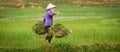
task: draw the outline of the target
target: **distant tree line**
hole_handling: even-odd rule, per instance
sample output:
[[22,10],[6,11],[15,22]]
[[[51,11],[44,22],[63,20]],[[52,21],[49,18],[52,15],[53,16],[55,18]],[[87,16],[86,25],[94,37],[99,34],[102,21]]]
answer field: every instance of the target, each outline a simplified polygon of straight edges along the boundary
[[49,3],[52,3],[59,6],[59,5],[64,6],[68,6],[72,5],[79,6],[100,6],[98,5],[105,6],[120,6],[120,0],[0,0],[0,8],[5,8],[9,7],[7,8],[12,7],[16,7],[23,8],[27,7],[34,8],[38,8],[47,7],[45,6]]

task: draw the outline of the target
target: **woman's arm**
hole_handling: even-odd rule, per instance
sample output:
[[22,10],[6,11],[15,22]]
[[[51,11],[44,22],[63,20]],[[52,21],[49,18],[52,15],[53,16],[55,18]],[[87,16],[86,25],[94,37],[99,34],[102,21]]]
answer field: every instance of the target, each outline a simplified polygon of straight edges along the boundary
[[51,17],[52,16],[56,14],[60,14],[60,12],[50,11],[48,11],[48,13]]
[[55,15],[56,13],[52,11],[48,11],[48,15],[51,16]]

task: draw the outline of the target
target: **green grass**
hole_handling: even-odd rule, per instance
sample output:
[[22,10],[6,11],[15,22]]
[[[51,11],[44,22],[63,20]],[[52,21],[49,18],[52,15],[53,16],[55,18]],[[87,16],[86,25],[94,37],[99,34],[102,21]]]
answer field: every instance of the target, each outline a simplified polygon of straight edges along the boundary
[[[120,12],[119,11],[119,7],[114,7],[116,8],[78,8],[64,9],[58,8],[54,9],[63,13],[54,17],[56,18],[58,17],[62,17],[63,19],[57,20],[54,21],[54,24],[58,23],[63,24],[73,31],[73,33],[68,36],[67,36],[63,38],[57,38],[53,37],[52,41],[52,45],[53,46],[49,47],[46,45],[42,45],[42,39],[44,39],[46,35],[42,35],[40,36],[34,33],[32,30],[33,25],[38,21],[34,20],[30,20],[33,19],[42,18],[45,14],[45,10],[43,9],[29,9],[31,8],[23,9],[12,8],[10,9],[0,9],[0,17],[5,16],[5,18],[0,18],[0,51],[10,52],[11,51],[15,51],[13,52],[20,51],[28,52],[30,51],[35,52],[33,51],[40,52],[50,52],[48,51],[57,52],[70,52],[75,51],[75,52],[79,51],[84,52],[99,52],[97,51],[104,52],[119,52],[120,50],[120,29],[120,20],[119,16]],[[66,17],[73,17],[73,19],[64,19]],[[103,18],[98,18],[98,17],[102,17]],[[82,18],[83,17],[85,18]]]
[[[95,7],[91,8],[87,7],[82,7],[84,8],[79,7],[69,8],[71,7],[66,8],[62,9],[64,8],[59,8],[59,7],[54,10],[62,12],[60,13],[62,14],[56,16],[102,16],[107,17],[105,16],[110,17],[119,17],[120,9],[119,11],[120,7],[107,7],[109,8],[101,7],[97,7],[99,8]],[[2,16],[12,19],[30,19],[44,17],[45,13],[46,10],[44,9],[34,9],[28,8],[24,9],[12,8],[8,9],[10,8],[6,9],[1,9],[0,12],[1,10],[0,14],[0,18]]]

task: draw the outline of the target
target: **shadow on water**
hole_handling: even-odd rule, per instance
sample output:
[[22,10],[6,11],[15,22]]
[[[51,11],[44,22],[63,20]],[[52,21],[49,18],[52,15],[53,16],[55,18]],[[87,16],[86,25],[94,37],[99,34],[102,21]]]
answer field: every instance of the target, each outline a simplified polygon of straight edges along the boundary
[[97,44],[83,45],[78,45],[80,46],[76,45],[72,45],[68,43],[63,43],[59,44],[55,44],[49,47],[50,46],[42,46],[38,48],[0,48],[0,51],[3,52],[119,52],[120,50],[120,44],[109,44],[111,45],[105,44]]

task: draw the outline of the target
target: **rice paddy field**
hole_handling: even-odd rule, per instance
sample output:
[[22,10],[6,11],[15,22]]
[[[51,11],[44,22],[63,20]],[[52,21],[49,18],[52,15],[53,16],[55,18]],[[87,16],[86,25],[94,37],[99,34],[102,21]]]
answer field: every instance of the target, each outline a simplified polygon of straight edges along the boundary
[[54,16],[54,24],[58,24],[57,23],[65,25],[67,27],[72,30],[72,34],[63,38],[57,38],[53,37],[52,42],[51,41],[52,45],[50,47],[46,45],[42,45],[42,41],[46,36],[46,34],[44,35],[39,36],[33,32],[32,28],[37,21],[42,20],[45,14],[45,9],[34,9],[28,8],[22,9],[14,8],[0,9],[0,52],[120,52],[120,7],[77,7],[59,8],[59,7],[54,10],[62,12],[61,13],[61,14]]

